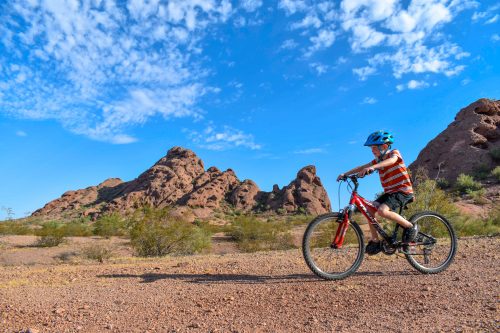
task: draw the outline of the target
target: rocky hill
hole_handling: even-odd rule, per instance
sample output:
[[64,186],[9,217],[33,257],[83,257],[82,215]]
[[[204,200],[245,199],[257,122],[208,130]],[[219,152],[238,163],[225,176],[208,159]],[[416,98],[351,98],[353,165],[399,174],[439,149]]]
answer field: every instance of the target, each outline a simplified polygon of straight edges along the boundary
[[471,195],[460,196],[455,203],[462,212],[476,216],[487,216],[493,209],[498,208],[500,201],[500,185],[496,177],[488,176],[489,172],[499,165],[500,143],[500,100],[480,99],[479,100],[460,110],[451,124],[435,138],[428,143],[415,160],[409,167],[415,173],[420,168],[426,169],[430,177],[434,179],[439,178],[444,179],[450,186],[452,192],[458,176],[463,173],[472,176],[481,182],[484,191],[479,200]]
[[314,166],[306,166],[299,171],[295,180],[281,189],[275,184],[271,192],[261,191],[255,182],[251,180],[240,181],[233,170],[222,171],[213,166],[205,170],[203,162],[193,151],[179,147],[173,147],[164,157],[134,180],[126,182],[116,178],[109,179],[96,186],[64,193],[61,197],[48,203],[42,208],[34,212],[34,216],[58,217],[65,216],[90,216],[94,218],[104,213],[113,211],[126,212],[142,205],[150,205],[154,207],[174,206],[189,209],[197,217],[209,217],[216,211],[227,212],[234,209],[246,212],[285,212],[290,213],[301,211],[313,214],[319,214],[331,211],[330,201]]
[[479,166],[488,169],[492,169],[500,163],[494,159],[491,152],[495,149],[500,149],[500,100],[479,99],[479,100],[460,110],[451,124],[435,138],[429,142],[419,154],[417,158],[409,167],[414,171],[421,167],[426,168],[431,178],[439,177],[447,180],[450,184],[454,183],[460,173],[473,174]]

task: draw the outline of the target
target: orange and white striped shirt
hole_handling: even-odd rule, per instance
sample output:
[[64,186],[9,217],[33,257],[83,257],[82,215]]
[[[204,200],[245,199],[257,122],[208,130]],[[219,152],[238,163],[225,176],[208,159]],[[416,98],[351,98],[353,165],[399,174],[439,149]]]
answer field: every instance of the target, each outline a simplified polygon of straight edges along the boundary
[[[413,190],[411,180],[406,166],[399,151],[397,150],[391,150],[385,154],[383,160],[386,160],[395,156],[398,158],[395,164],[382,168],[378,170],[382,186],[384,189],[384,193],[389,193],[402,192],[406,194],[413,194]],[[376,160],[374,160],[370,163],[373,165],[379,162]]]

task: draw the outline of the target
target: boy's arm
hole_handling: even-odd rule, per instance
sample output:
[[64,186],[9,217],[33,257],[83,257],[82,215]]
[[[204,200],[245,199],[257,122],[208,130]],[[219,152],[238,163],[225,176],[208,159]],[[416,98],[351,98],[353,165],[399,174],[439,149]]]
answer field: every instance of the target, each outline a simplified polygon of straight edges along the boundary
[[394,156],[386,160],[373,164],[370,163],[364,166],[364,168],[360,171],[359,175],[362,177],[373,172],[378,169],[379,169],[393,165],[398,161],[398,156]]
[[337,181],[344,177],[345,175],[349,175],[360,172],[361,171],[369,167],[370,167],[372,162],[369,162],[369,163],[359,166],[348,171],[339,175],[337,179]]
[[375,164],[370,167],[374,169],[374,170],[379,169],[393,165],[398,161],[398,157],[397,156],[393,156],[388,159]]

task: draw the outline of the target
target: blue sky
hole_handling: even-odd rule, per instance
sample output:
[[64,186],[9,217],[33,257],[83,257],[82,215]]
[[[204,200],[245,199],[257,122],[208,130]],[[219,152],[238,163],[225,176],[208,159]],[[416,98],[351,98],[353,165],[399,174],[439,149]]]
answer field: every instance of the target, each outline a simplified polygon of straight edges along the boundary
[[[482,97],[499,98],[500,3],[496,1],[446,0],[405,1],[387,0],[314,1],[304,0],[189,0],[69,1],[12,0],[0,2],[0,207],[12,208],[16,217],[22,217],[67,191],[95,185],[110,177],[132,180],[162,157],[173,145],[191,148],[203,159],[206,167],[233,168],[241,180],[249,178],[257,182],[262,190],[271,190],[273,184],[287,185],[301,167],[314,163],[336,209],[338,199],[335,178],[341,172],[372,159],[371,152],[362,145],[368,134],[379,129],[392,130],[407,164],[411,163],[423,147],[452,121],[459,109]],[[370,198],[380,189],[375,175],[362,184],[361,193]]]

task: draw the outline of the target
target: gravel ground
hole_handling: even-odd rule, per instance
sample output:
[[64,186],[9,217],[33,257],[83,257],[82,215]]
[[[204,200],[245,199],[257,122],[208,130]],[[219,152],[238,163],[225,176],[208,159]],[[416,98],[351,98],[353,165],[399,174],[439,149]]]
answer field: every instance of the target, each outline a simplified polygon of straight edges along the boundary
[[426,332],[454,331],[467,332],[496,332],[500,331],[499,300],[499,256],[500,238],[469,238],[459,240],[459,248],[455,261],[446,272],[436,275],[423,275],[417,272],[402,257],[378,255],[366,258],[357,274],[341,281],[331,282],[318,279],[307,268],[299,250],[250,254],[235,253],[149,259],[122,259],[100,264],[88,262],[59,263],[3,264],[0,268],[0,332],[285,332],[378,332],[384,330],[395,332],[419,331]]

